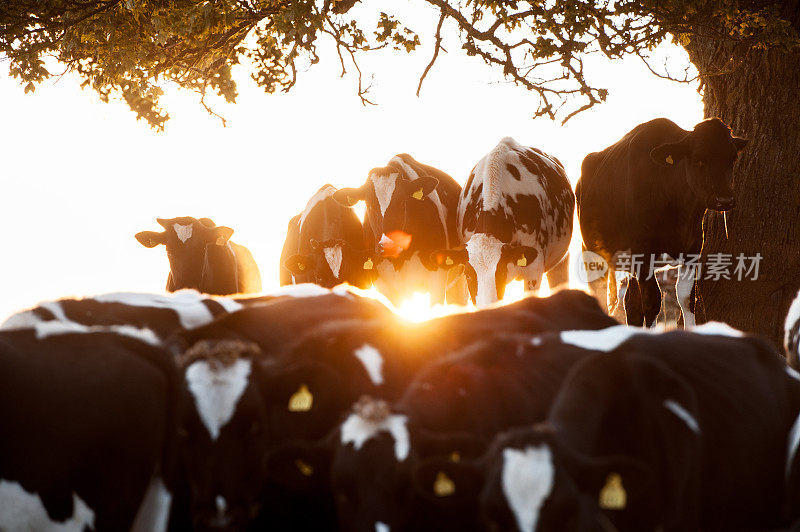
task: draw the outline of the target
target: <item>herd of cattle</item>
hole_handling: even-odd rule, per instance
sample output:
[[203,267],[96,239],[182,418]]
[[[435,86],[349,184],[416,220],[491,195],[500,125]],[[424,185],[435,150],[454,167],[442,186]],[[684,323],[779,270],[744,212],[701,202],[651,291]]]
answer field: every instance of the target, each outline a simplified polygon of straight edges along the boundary
[[[363,289],[373,285],[395,305],[416,291],[431,293],[431,302],[465,304],[469,298],[480,307],[502,299],[508,279],[524,279],[527,292],[535,292],[545,272],[551,289],[569,282],[568,252],[576,203],[584,249],[595,253],[609,265],[606,274],[589,284],[595,296],[612,310],[623,309],[627,324],[651,326],[661,309],[662,295],[652,270],[655,260],[646,260],[638,279],[627,275],[618,293],[615,271],[620,255],[677,258],[701,253],[703,213],[708,209],[724,212],[736,206],[731,184],[734,162],[748,141],[734,136],[720,119],[707,119],[688,132],[664,117],[638,125],[614,145],[585,157],[574,194],[560,160],[506,137],[476,164],[463,188],[448,174],[403,154],[393,157],[386,166],[371,170],[364,186],[341,189],[325,184],[308,202],[304,210],[290,221],[281,256],[281,285],[311,283],[330,288],[344,282]],[[165,243],[171,268],[167,289],[194,288],[208,294],[257,293],[262,285],[256,264],[247,249],[229,242],[233,229],[217,226],[210,220],[185,217],[158,221],[166,229],[160,233],[145,231],[135,236],[147,248]],[[695,266],[681,265],[676,290],[685,325],[693,324]],[[363,225],[351,207],[362,200],[366,206]]]
[[[575,195],[558,160],[507,138],[476,164],[463,190],[447,174],[400,154],[357,189],[322,188],[291,223],[281,259],[283,288],[268,294],[241,295],[261,291],[258,269],[247,249],[230,241],[233,230],[203,218],[158,219],[165,231],[136,234],[146,247],[165,244],[170,264],[167,295],[121,293],[46,302],[11,316],[0,329],[0,530],[84,531],[225,530],[461,531],[786,530],[800,527],[800,298],[787,315],[785,345],[789,363],[767,342],[715,322],[691,328],[693,272],[680,272],[677,291],[687,330],[662,331],[619,324],[607,311],[623,299],[628,324],[651,325],[661,301],[656,281],[626,278],[622,298],[613,275],[615,256],[624,251],[672,256],[699,251],[702,211],[732,209],[731,170],[744,143],[717,119],[701,122],[689,133],[662,119],[640,125],[615,145],[586,157]],[[509,278],[522,277],[531,291],[547,273],[551,286],[563,285],[576,198],[584,246],[610,262],[609,276],[594,283],[595,297],[566,288],[547,298],[530,297],[506,306],[494,306]],[[480,309],[416,324],[403,321],[385,304],[341,283],[363,288],[375,284],[391,301],[419,288],[432,293],[432,301],[476,301]],[[360,200],[367,206],[363,225],[351,209]]]
[[[252,298],[211,297],[184,290],[168,296],[123,293],[48,302],[12,316],[0,329],[0,530],[82,531],[87,530],[350,530],[370,532],[434,530],[598,530],[785,530],[800,520],[800,377],[768,343],[720,324],[663,332],[617,324],[590,295],[574,290],[415,324],[400,320],[387,306],[352,289],[326,289],[306,283]],[[800,300],[787,320],[787,343],[796,366]]]

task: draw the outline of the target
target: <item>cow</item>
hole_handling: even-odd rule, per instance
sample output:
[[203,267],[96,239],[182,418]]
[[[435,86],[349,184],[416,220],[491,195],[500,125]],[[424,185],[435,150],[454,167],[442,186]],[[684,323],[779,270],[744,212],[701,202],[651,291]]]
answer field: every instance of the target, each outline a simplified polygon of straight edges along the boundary
[[171,292],[185,288],[195,289],[203,293],[218,295],[261,292],[261,280],[258,268],[249,250],[229,240],[234,230],[224,226],[216,226],[212,220],[205,218],[179,217],[170,219],[157,218],[157,222],[165,229],[161,232],[141,231],[134,236],[144,247],[152,248],[161,244],[165,245],[170,265],[170,269],[166,289]]
[[[160,493],[168,499],[160,505],[160,516],[138,517],[138,525],[153,530],[156,523],[165,523],[169,494],[164,485],[170,483],[176,435],[174,431],[175,408],[179,379],[170,353],[162,348],[152,332],[128,326],[89,326],[54,321],[38,323],[26,329],[0,331],[0,416],[3,436],[0,440],[0,530],[130,530],[150,486],[161,486]],[[152,499],[164,498],[156,492]]]
[[291,219],[280,259],[281,266],[280,285],[307,283],[314,283],[329,289],[344,282],[360,288],[368,288],[374,280],[374,257],[365,248],[363,228],[354,211],[333,199],[338,189],[327,183],[311,197],[302,213]]
[[264,303],[247,306],[235,312],[221,316],[206,325],[189,330],[178,331],[170,338],[169,345],[174,352],[180,353],[198,341],[210,339],[237,339],[255,342],[266,353],[275,356],[292,348],[305,334],[326,321],[345,319],[380,320],[395,320],[395,314],[382,303],[372,298],[362,297],[342,288],[331,290],[307,284],[292,286],[290,290],[279,290],[274,294],[286,294],[286,297],[279,297]]
[[67,298],[39,303],[36,307],[14,314],[0,325],[0,330],[28,328],[38,323],[54,321],[90,326],[128,325],[153,331],[159,339],[164,340],[179,329],[190,329],[209,323],[216,317],[242,308],[243,304],[235,300],[227,298],[210,298],[192,290],[181,290],[169,295],[140,293],[109,293],[83,298]]
[[[678,262],[700,253],[703,239],[702,220],[706,209],[725,213],[737,205],[732,185],[732,172],[737,158],[748,142],[731,134],[729,127],[716,117],[697,123],[692,131],[685,131],[667,118],[658,118],[637,126],[616,143],[602,151],[588,154],[582,162],[581,177],[576,186],[578,215],[585,251],[591,252],[589,263],[599,257],[607,266],[607,272],[590,282],[591,289],[599,299],[613,309],[617,303],[614,269],[629,269],[638,279],[642,311],[626,309],[628,315],[644,318],[640,323],[629,320],[629,324],[651,326],[661,307],[661,293],[653,272],[655,262],[664,252]],[[676,285],[677,298],[687,327],[694,325],[693,301],[696,267],[691,260],[683,260]],[[633,268],[635,259],[642,262],[642,268]]]
[[[430,256],[435,250],[448,247],[457,240],[455,227],[457,204],[461,187],[452,177],[437,169],[418,162],[408,154],[399,154],[392,158],[386,166],[372,169],[365,184],[358,188],[344,188],[334,193],[334,199],[349,207],[360,201],[365,201],[365,238],[370,249],[380,251],[381,255],[375,263],[377,277],[376,286],[392,303],[399,304],[415,291],[430,292],[432,302],[441,303],[445,301],[448,285],[447,273],[438,271]],[[455,289],[450,291],[448,300],[452,303],[465,302],[464,294]]]
[[526,291],[532,292],[538,288],[542,276],[546,271],[552,288],[568,283],[568,262],[566,256],[571,238],[575,198],[562,164],[556,159],[535,148],[522,146],[510,137],[506,137],[475,165],[461,194],[458,212],[458,235],[463,248],[438,251],[434,256],[437,264],[445,268],[464,265],[471,298],[479,306],[486,306],[503,298],[507,281],[521,277],[525,282]]
[[480,504],[485,526],[490,529],[528,532],[552,530],[715,530],[768,529],[783,526],[796,516],[798,508],[784,508],[784,488],[789,467],[795,462],[800,408],[800,380],[766,341],[734,330],[723,324],[708,324],[689,331],[643,334],[640,329],[621,326],[598,331],[568,331],[535,337],[536,344],[552,356],[582,348],[590,353],[574,366],[557,395],[544,424],[516,429],[498,437],[483,458],[467,463],[453,464],[441,462],[427,466],[451,477],[466,479],[461,486],[455,484],[453,497]]

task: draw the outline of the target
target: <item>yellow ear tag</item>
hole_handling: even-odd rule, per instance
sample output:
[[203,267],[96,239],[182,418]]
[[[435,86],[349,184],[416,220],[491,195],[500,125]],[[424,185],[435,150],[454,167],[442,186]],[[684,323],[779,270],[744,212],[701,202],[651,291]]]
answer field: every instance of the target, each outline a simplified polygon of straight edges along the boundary
[[222,246],[226,244],[226,241],[223,236],[222,238],[221,236],[217,238],[216,243],[217,246]]
[[299,388],[290,398],[288,404],[288,410],[291,412],[306,412],[312,409],[313,403],[313,396],[310,392],[305,384],[302,384]]
[[424,196],[422,187],[419,190],[415,191],[412,195],[413,198],[417,200],[422,200]]
[[297,468],[302,475],[307,477],[311,476],[314,472],[314,468],[310,465],[303,461],[298,459],[299,460],[295,460],[295,464]]
[[306,269],[306,265],[303,263],[298,263],[298,268],[300,271],[304,271]]
[[526,267],[527,265],[527,259],[524,254],[516,261],[517,266],[522,267]]
[[440,471],[437,475],[433,485],[434,494],[439,497],[449,496],[455,493],[455,484],[445,473]]
[[665,160],[667,164],[672,165],[674,164],[674,161],[671,155],[668,155]]
[[460,453],[457,451],[453,451],[450,455],[449,457],[450,461],[455,463],[460,462]]
[[363,269],[366,270],[372,270],[374,265],[372,260],[371,259],[367,259],[364,263],[363,265]]
[[445,261],[445,265],[450,266],[451,266],[455,263],[454,262],[451,257],[447,257]]
[[608,477],[605,485],[600,492],[599,497],[599,505],[601,509],[612,510],[623,510],[626,506],[626,501],[627,497],[626,492],[622,484],[622,480],[620,475],[616,473],[612,473]]

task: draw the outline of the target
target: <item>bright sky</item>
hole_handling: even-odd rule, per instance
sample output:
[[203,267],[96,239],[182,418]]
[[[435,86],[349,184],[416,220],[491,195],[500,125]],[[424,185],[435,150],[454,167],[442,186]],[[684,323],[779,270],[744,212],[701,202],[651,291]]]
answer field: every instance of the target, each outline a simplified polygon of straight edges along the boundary
[[[226,129],[198,105],[196,95],[168,88],[166,102],[171,118],[164,133],[155,133],[121,102],[101,103],[93,91],[80,89],[78,81],[67,76],[57,82],[47,82],[28,96],[0,62],[0,146],[3,192],[0,196],[0,219],[6,229],[0,274],[3,283],[0,318],[45,299],[122,290],[156,292],[164,290],[168,269],[165,248],[145,249],[132,236],[140,230],[161,230],[154,218],[183,216],[208,217],[235,230],[233,240],[250,248],[259,264],[265,289],[278,285],[279,256],[289,219],[303,209],[309,197],[325,182],[340,187],[362,185],[370,168],[384,165],[394,154],[407,152],[420,161],[438,167],[463,184],[473,165],[505,135],[546,151],[562,160],[573,183],[578,179],[583,156],[611,144],[638,123],[664,115],[687,129],[702,119],[702,103],[695,86],[657,79],[636,58],[612,63],[598,56],[587,59],[590,81],[611,91],[607,102],[561,126],[546,119],[530,119],[537,105],[536,95],[502,81],[478,59],[462,56],[457,43],[449,45],[426,80],[420,98],[414,95],[420,74],[429,60],[436,15],[423,8],[409,9],[405,20],[422,35],[422,49],[414,54],[382,52],[362,57],[362,69],[376,74],[372,96],[378,107],[361,107],[352,77],[339,78],[339,65],[331,46],[321,50],[322,62],[303,74],[290,94],[266,95],[240,70],[238,104],[215,107],[229,120]],[[668,60],[677,73],[689,64],[681,48],[662,46],[655,64]]]

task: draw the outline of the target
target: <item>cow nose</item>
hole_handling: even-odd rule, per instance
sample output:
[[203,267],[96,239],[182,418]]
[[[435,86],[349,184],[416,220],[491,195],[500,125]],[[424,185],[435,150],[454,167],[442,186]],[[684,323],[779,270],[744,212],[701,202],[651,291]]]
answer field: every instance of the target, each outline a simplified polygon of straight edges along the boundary
[[733,209],[736,205],[735,199],[733,195],[726,195],[722,196],[716,196],[715,199],[713,209],[721,212],[726,211]]

